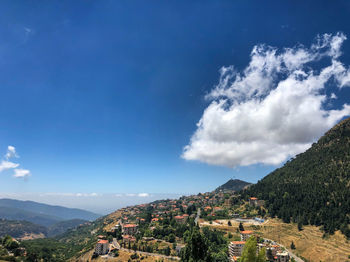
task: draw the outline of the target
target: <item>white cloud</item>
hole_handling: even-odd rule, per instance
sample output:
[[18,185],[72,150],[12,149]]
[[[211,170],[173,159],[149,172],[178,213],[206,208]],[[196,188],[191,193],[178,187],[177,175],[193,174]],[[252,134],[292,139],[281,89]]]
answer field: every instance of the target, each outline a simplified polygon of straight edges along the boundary
[[[152,196],[148,193],[137,193],[139,194],[133,193],[126,193],[125,196],[128,197],[139,197],[143,198],[145,197],[149,197]],[[118,194],[115,196],[123,196],[119,194]]]
[[96,193],[95,193],[76,193],[75,196],[78,197],[96,197],[100,195]]
[[15,157],[18,158],[19,156],[17,154],[16,150],[14,146],[9,145],[7,149],[7,154],[6,152],[5,158],[7,159]]
[[31,174],[29,170],[25,169],[14,169],[14,174],[13,176],[17,178],[26,178],[30,176]]
[[14,172],[13,177],[18,178],[26,178],[30,176],[31,176],[31,174],[29,170],[23,169],[17,169],[18,166],[19,168],[19,164],[18,163],[14,163],[8,160],[11,158],[19,158],[19,157],[14,146],[9,145],[7,149],[7,151],[4,157],[5,157],[5,160],[1,160],[0,165],[0,172],[10,169],[14,169]]
[[2,160],[0,163],[0,172],[4,171],[4,170],[16,168],[20,165],[19,164],[11,162],[6,160]]
[[141,197],[148,197],[151,196],[147,193],[139,193],[138,196]]
[[[212,102],[205,110],[190,141],[189,145],[185,146],[182,157],[188,160],[198,160],[209,164],[222,165],[230,167],[243,166],[260,163],[277,165],[284,161],[289,157],[304,151],[327,130],[344,117],[350,115],[350,105],[344,104],[340,110],[328,110],[324,106],[331,99],[337,99],[336,94],[326,95],[326,84],[331,83],[334,89],[339,89],[350,85],[350,69],[346,68],[337,58],[341,55],[341,45],[346,39],[345,35],[339,33],[335,35],[326,34],[317,37],[315,43],[309,48],[300,45],[293,48],[278,49],[264,45],[258,45],[253,48],[249,65],[240,73],[235,70],[233,66],[221,68],[219,84],[205,97]],[[328,65],[320,69],[315,68],[315,64],[322,59],[328,61]]]

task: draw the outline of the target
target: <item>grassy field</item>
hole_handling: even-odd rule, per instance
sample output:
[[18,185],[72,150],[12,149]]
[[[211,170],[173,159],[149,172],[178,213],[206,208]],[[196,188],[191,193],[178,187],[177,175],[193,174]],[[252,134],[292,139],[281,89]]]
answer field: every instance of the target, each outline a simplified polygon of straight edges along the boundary
[[[303,230],[299,231],[296,224],[287,224],[278,219],[270,219],[260,226],[244,224],[245,229],[255,231],[257,235],[273,240],[282,244],[289,248],[293,240],[294,243],[297,249],[292,252],[307,259],[308,261],[317,262],[321,261],[326,262],[338,262],[350,261],[348,257],[350,254],[350,243],[340,232],[336,232],[335,234],[325,238],[322,238],[323,234],[318,227],[312,226],[305,226]],[[212,227],[234,233],[237,231],[238,223],[232,223],[232,226],[227,226],[227,221],[220,220],[221,224],[215,223]]]

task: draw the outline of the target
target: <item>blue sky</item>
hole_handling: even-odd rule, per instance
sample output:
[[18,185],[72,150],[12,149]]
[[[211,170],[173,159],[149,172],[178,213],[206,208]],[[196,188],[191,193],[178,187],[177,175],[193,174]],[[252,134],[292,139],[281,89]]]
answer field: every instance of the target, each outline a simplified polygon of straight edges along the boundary
[[[263,1],[149,1],[1,1],[0,6],[0,120],[0,150],[5,155],[8,145],[14,146],[20,158],[14,160],[22,169],[30,170],[31,176],[25,179],[13,178],[13,169],[0,172],[0,179],[3,193],[26,193],[49,192],[72,193],[195,193],[211,190],[233,177],[255,182],[280,165],[264,160],[250,162],[242,167],[239,161],[232,164],[210,162],[196,155],[191,155],[196,161],[187,160],[181,157],[184,149],[197,129],[196,124],[212,101],[205,98],[219,82],[220,67],[233,65],[239,72],[247,67],[251,59],[250,54],[255,45],[264,44],[278,48],[291,47],[301,44],[308,48],[314,41],[317,35],[342,33],[350,38],[350,25],[348,21],[350,3],[346,1]],[[337,99],[326,105],[331,109],[340,109],[349,99],[349,92],[345,87],[336,93]],[[350,40],[344,40],[339,59],[347,68],[350,63]],[[337,88],[331,85],[322,92],[330,93]],[[319,129],[307,143],[325,130]],[[317,67],[322,66],[322,61],[318,61]]]

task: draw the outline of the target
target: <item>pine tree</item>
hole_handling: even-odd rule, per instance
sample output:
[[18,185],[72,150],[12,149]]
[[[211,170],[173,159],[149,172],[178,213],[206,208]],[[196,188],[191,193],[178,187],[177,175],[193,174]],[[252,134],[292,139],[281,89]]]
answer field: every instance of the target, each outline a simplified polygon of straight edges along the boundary
[[242,222],[240,222],[239,226],[239,230],[242,231],[244,231],[244,228]]
[[[257,256],[256,252],[257,248],[257,242],[255,237],[253,236],[252,236],[246,241],[242,254],[240,262],[253,262],[257,261]],[[258,261],[260,262],[260,260]]]
[[291,249],[296,249],[294,242],[292,241],[291,245]]
[[266,262],[266,250],[267,249],[263,248],[259,251],[258,256],[256,261],[259,262]]

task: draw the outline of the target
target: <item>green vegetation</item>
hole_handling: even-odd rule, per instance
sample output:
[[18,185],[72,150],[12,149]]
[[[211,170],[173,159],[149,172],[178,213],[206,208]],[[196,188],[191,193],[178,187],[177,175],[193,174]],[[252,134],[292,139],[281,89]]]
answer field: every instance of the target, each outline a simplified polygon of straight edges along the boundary
[[[0,238],[0,260],[7,261],[11,261],[16,262],[22,260],[24,260],[19,258],[24,254],[23,250],[20,246],[19,243],[10,236],[8,235],[7,235],[2,238]],[[10,252],[14,254],[15,255],[10,255]]]
[[81,254],[83,254],[93,248],[97,240],[97,235],[102,234],[103,232],[103,224],[104,220],[101,218],[89,224],[86,224],[75,229],[70,229],[65,233],[61,235],[54,238],[38,239],[26,241],[21,241],[21,246],[25,247],[27,251],[29,261],[39,261],[43,259],[45,261],[53,261],[55,262],[66,261],[75,256]]
[[227,250],[228,240],[224,237],[224,233],[216,230],[213,230],[208,227],[204,227],[201,232],[198,226],[192,226],[190,231],[186,231],[184,235],[184,239],[186,244],[185,248],[182,250],[181,255],[182,261],[190,262],[194,261],[221,262],[228,262]]
[[246,241],[246,243],[243,250],[242,255],[239,261],[242,262],[265,262],[266,260],[266,253],[265,248],[261,249],[258,253],[258,256],[257,253],[257,242],[256,237],[252,236]]
[[47,233],[47,228],[43,226],[37,225],[30,222],[24,221],[17,221],[0,219],[0,236],[11,235],[12,237],[17,238],[21,237],[25,234],[42,234],[46,235]]
[[310,149],[287,162],[283,167],[276,170],[242,193],[242,197],[255,196],[266,201],[265,205],[272,217],[277,216],[287,223],[292,222],[298,223],[299,230],[302,230],[302,226],[310,224],[312,225],[321,226],[325,233],[333,234],[337,230],[341,230],[343,234],[350,238],[350,230],[349,226],[350,220],[350,153],[350,120],[346,119],[326,133],[317,143],[313,144]]
[[69,220],[61,221],[49,227],[48,228],[47,236],[50,237],[56,236],[61,234],[65,232],[69,229],[75,228],[76,227],[87,222],[89,222],[88,221],[80,219],[73,219]]

